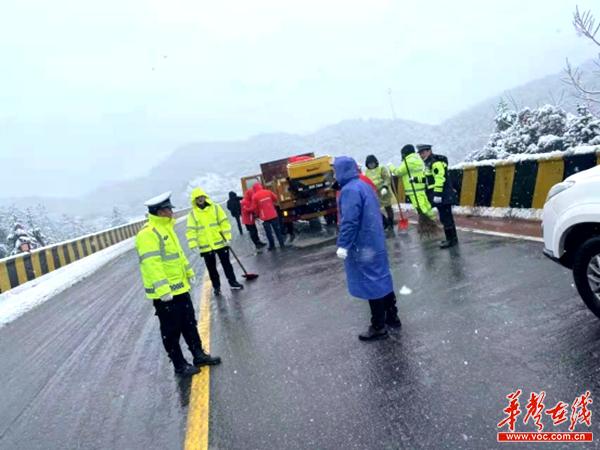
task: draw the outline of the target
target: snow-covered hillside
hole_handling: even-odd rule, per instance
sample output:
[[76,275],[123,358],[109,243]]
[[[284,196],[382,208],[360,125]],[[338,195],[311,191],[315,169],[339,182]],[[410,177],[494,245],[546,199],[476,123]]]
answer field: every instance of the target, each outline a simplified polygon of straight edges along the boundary
[[[172,189],[176,203],[188,205],[185,196],[190,181],[202,184],[213,196],[221,198],[230,190],[240,190],[239,177],[259,173],[259,163],[313,150],[316,154],[350,155],[362,163],[368,154],[374,154],[382,161],[399,162],[401,147],[407,143],[432,143],[436,152],[448,155],[450,164],[458,164],[470,153],[484,149],[495,129],[494,119],[499,101],[504,98],[512,109],[520,110],[527,106],[532,110],[547,104],[555,104],[567,113],[576,113],[577,100],[563,81],[564,73],[558,73],[523,85],[497,95],[469,108],[449,120],[437,125],[419,123],[407,120],[370,119],[366,120],[347,120],[306,135],[279,133],[259,135],[246,140],[191,143],[181,146],[143,177],[111,184],[75,199],[45,199],[44,203],[50,211],[85,216],[110,216],[115,205],[129,215],[144,214],[143,200],[164,191]],[[591,67],[585,66],[584,71],[586,84],[595,88]],[[548,137],[539,142],[539,136],[536,144],[551,148],[557,143]],[[19,199],[19,204],[29,206],[39,203],[39,198]],[[16,199],[0,199],[0,206],[13,203]]]

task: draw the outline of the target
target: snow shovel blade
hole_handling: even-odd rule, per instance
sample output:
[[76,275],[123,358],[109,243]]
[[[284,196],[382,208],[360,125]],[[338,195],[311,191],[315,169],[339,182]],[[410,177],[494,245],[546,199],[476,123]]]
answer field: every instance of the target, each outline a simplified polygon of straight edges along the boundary
[[401,230],[407,230],[409,225],[409,222],[407,218],[403,218],[399,220],[398,225],[398,229]]

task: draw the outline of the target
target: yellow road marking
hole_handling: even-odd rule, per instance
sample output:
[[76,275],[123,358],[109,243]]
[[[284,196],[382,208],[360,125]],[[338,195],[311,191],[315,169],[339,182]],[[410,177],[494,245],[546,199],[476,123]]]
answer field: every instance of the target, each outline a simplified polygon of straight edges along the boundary
[[[193,377],[190,396],[187,425],[187,430],[185,440],[185,450],[203,450],[208,449],[209,423],[210,370],[210,366],[203,366],[201,372]],[[200,319],[198,323],[198,328],[203,348],[208,354],[210,350],[210,312],[211,284],[206,273],[203,279],[203,287],[200,302]]]

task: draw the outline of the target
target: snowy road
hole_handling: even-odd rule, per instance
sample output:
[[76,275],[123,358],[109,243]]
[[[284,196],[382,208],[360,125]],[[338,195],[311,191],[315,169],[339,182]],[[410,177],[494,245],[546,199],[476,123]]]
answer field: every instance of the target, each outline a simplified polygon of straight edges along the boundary
[[[507,403],[505,396],[518,387],[525,392],[546,390],[548,406],[560,400],[570,403],[587,389],[596,397],[600,394],[600,322],[586,309],[571,285],[570,273],[542,257],[540,243],[463,233],[460,248],[442,253],[433,242],[421,243],[414,234],[388,239],[396,289],[412,293],[398,296],[403,328],[386,341],[362,344],[355,336],[369,322],[367,304],[347,297],[341,263],[335,258],[333,245],[250,256],[249,247],[238,243],[249,269],[260,272],[260,278],[243,291],[212,302],[211,352],[223,356],[223,365],[211,370],[210,448],[230,449],[498,448],[495,434]],[[191,382],[175,380],[161,344],[152,306],[144,301],[134,252],[128,252],[83,281],[0,329],[0,449],[177,449],[183,447]],[[590,431],[599,432],[594,416]],[[521,423],[519,431],[533,430]],[[565,448],[577,448],[576,444],[561,444]]]

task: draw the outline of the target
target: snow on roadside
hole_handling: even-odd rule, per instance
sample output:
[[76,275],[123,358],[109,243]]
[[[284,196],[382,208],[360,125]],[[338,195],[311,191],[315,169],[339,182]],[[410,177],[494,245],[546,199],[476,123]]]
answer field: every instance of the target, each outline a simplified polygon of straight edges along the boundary
[[98,252],[23,284],[0,295],[0,328],[16,319],[25,313],[82,280],[88,277],[115,258],[134,248],[134,238],[130,238]]
[[454,214],[463,215],[471,215],[481,217],[514,219],[535,220],[541,220],[543,211],[542,209],[514,208],[484,207],[453,206],[453,210]]
[[493,159],[476,161],[462,162],[451,166],[450,169],[463,169],[471,167],[484,166],[492,166],[503,165],[522,162],[525,161],[542,161],[557,158],[562,158],[566,156],[597,153],[600,149],[600,146],[594,145],[582,145],[562,151],[554,151],[543,153],[529,154],[531,153],[524,153],[514,154],[505,159]]

